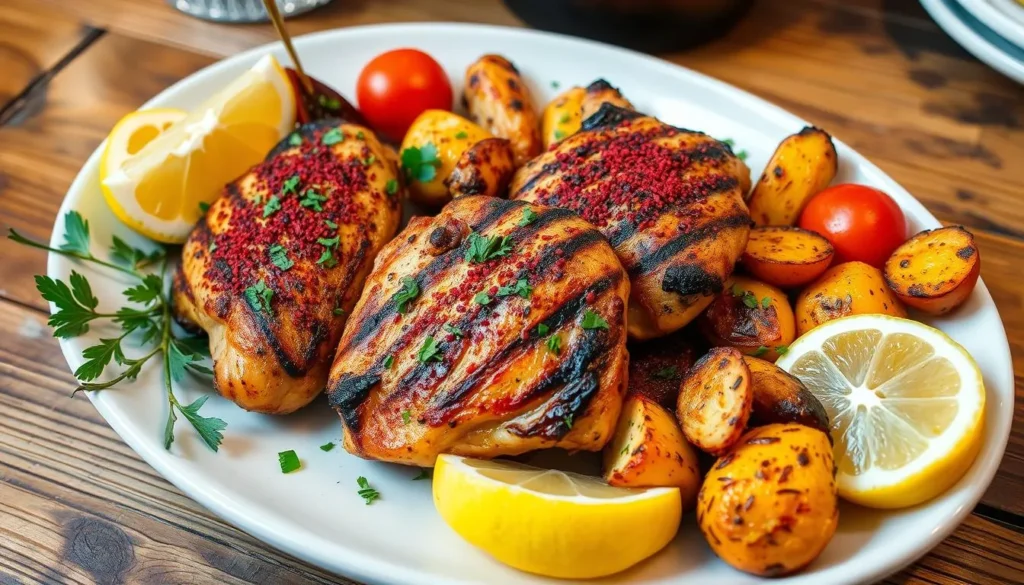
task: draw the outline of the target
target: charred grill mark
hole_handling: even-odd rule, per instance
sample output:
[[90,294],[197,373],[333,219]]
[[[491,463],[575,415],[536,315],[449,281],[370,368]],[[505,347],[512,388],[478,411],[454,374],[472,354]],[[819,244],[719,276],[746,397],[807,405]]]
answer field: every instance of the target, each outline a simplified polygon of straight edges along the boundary
[[613,128],[624,121],[645,117],[647,116],[639,112],[621,107],[608,102],[604,102],[595,113],[583,120],[581,126],[582,131],[596,130]]
[[618,91],[618,89],[613,86],[606,80],[602,78],[598,78],[586,87],[585,89],[587,93],[596,93],[607,90],[611,90]]
[[667,268],[662,283],[662,290],[666,292],[675,292],[682,296],[701,295],[708,295],[715,294],[721,291],[723,287],[723,282],[717,275],[710,273],[698,264],[683,264],[681,265],[674,265]]
[[361,375],[344,374],[333,387],[329,389],[328,394],[329,405],[337,410],[349,432],[358,433],[360,428],[359,408],[369,395],[370,390],[382,381],[380,375],[375,372]]
[[720,231],[750,225],[750,219],[749,214],[737,209],[737,213],[718,218],[704,226],[681,234],[665,243],[659,248],[649,253],[638,261],[630,264],[627,269],[631,277],[637,276],[651,272],[684,250],[704,240],[716,237]]
[[294,378],[300,377],[305,373],[305,369],[296,364],[286,352],[273,330],[273,325],[270,319],[264,313],[254,310],[252,306],[243,298],[239,297],[238,300],[252,317],[257,325],[261,334],[274,354],[278,362],[287,375]]
[[[540,260],[535,267],[520,272],[517,278],[521,278],[531,274],[546,274],[559,259],[568,259],[585,250],[606,240],[597,230],[587,230],[573,237],[554,244],[540,253]],[[558,256],[554,252],[555,248],[562,250],[562,256]]]
[[[724,175],[718,175],[708,187],[707,195],[702,195],[702,201],[712,196],[727,192],[738,187],[738,181],[735,177]],[[636,234],[636,229],[639,222],[629,222],[623,221],[618,226],[617,230],[608,235],[609,241],[613,247],[617,248],[627,240]],[[669,213],[673,210],[679,209],[695,202],[693,200],[685,203],[664,208],[660,213]]]

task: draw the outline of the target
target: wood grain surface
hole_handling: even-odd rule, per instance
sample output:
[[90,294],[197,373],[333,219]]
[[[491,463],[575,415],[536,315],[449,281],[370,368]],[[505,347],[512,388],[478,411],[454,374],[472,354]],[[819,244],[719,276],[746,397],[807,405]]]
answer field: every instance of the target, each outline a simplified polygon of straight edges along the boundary
[[[823,127],[865,155],[909,189],[943,221],[967,224],[977,235],[983,261],[982,275],[1003,317],[1014,358],[1017,400],[1014,431],[997,477],[973,515],[932,553],[885,582],[930,584],[1023,582],[1024,495],[1024,297],[1018,285],[1024,252],[1024,164],[1024,89],[972,59],[940,30],[913,0],[797,0],[758,3],[749,17],[726,38],[695,51],[660,56],[749,90]],[[45,323],[45,305],[34,290],[31,275],[45,271],[45,254],[0,241],[0,541],[0,583],[349,583],[276,551],[220,521],[167,483],[120,441],[83,396],[69,397],[74,382]],[[118,119],[172,83],[223,56],[275,39],[267,25],[224,27],[182,16],[160,1],[84,0],[0,0],[0,229],[11,227],[37,238],[47,238],[60,202],[80,167]],[[499,0],[338,0],[324,9],[289,22],[294,33],[381,22],[444,20],[519,25]]]

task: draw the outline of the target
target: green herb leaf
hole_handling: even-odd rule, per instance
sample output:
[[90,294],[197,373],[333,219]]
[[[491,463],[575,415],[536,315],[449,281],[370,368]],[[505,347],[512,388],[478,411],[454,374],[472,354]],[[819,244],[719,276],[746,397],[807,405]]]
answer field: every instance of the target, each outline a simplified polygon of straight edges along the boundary
[[161,297],[163,286],[163,282],[160,276],[156,274],[149,274],[144,277],[141,283],[137,285],[124,290],[123,294],[129,301],[138,303],[147,304],[151,303],[157,300]]
[[737,285],[734,284],[731,288],[731,292],[734,297],[742,297],[749,293]]
[[343,308],[339,307],[335,307],[333,310],[333,314],[337,316],[343,315],[346,311]]
[[752,352],[752,357],[759,357],[767,353],[769,350],[768,346],[761,345]]
[[340,100],[323,94],[317,94],[317,100],[320,106],[326,108],[330,110],[336,110],[340,109],[341,105]]
[[147,253],[141,249],[133,248],[117,236],[112,236],[112,245],[110,249],[110,254],[115,263],[132,269],[161,260],[165,254],[163,248],[158,248],[151,252]]
[[764,309],[768,309],[771,305],[771,298],[769,297],[764,297],[761,301],[761,307]]
[[497,296],[501,297],[513,295],[517,295],[525,299],[529,299],[532,293],[533,289],[528,283],[527,279],[519,279],[513,286],[503,286],[499,288]]
[[426,480],[431,479],[431,475],[428,469],[421,468],[420,473],[416,476],[412,478],[412,481]]
[[786,355],[789,351],[789,347],[786,345],[780,345],[775,348],[775,352],[780,356]]
[[459,139],[464,139],[468,138],[468,136],[467,132],[463,131],[458,131],[454,136],[454,138]]
[[329,248],[324,250],[319,258],[316,263],[325,267],[326,268],[332,268],[337,265],[337,261],[334,257],[332,252]]
[[227,423],[218,418],[212,417],[204,417],[199,414],[199,410],[205,403],[210,395],[204,395],[190,404],[185,406],[178,406],[179,410],[194,428],[206,445],[216,453],[223,439],[222,431],[227,428]]
[[559,140],[563,139],[566,135],[564,131],[560,129],[556,129],[553,134],[553,136],[555,140]]
[[329,198],[312,189],[307,189],[303,195],[299,202],[301,206],[312,209],[317,212],[323,211],[322,204],[324,202]]
[[200,201],[198,205],[201,214],[204,215],[207,213],[211,205],[208,203],[204,201]]
[[556,80],[554,80],[550,82],[551,87],[554,89],[558,89],[560,86],[560,82]]
[[735,155],[742,161],[746,161],[749,155],[747,151],[745,150],[741,150]]
[[377,158],[372,154],[369,156],[363,161],[365,166],[369,166],[373,164]]
[[492,299],[486,292],[481,291],[475,294],[472,301],[477,304],[485,306],[491,303]]
[[743,304],[749,308],[754,309],[758,308],[758,302],[756,298],[752,293],[748,293],[743,296],[741,300]]
[[147,343],[156,333],[157,325],[153,322],[154,313],[154,309],[138,309],[131,307],[121,307],[115,314],[113,322],[121,326],[122,330],[127,333],[140,329],[146,330],[147,332],[142,341],[143,344]]
[[408,276],[404,276],[400,280],[402,287],[394,294],[393,299],[396,304],[396,309],[400,314],[404,314],[408,312],[408,304],[420,295],[420,289],[416,280],[412,277]]
[[181,346],[183,352],[194,354],[198,357],[210,357],[209,340],[206,336],[181,337],[174,340]]
[[370,505],[374,501],[380,498],[380,493],[375,489],[371,487],[365,477],[361,476],[357,478],[357,485],[359,486],[358,495],[365,500],[366,505]]
[[111,339],[100,339],[100,344],[83,349],[82,356],[87,360],[73,373],[79,381],[89,381],[97,379],[103,372],[106,366],[113,360],[120,364],[126,362],[121,346],[121,337]]
[[426,363],[430,361],[442,361],[440,346],[433,336],[427,336],[417,354],[418,361],[422,363]]
[[598,314],[590,309],[587,309],[584,314],[582,322],[582,327],[587,330],[596,329],[609,329],[609,325],[607,321]]
[[285,474],[298,470],[301,466],[300,460],[294,450],[289,450],[287,451],[279,452],[278,456],[281,472]]
[[524,207],[522,216],[518,222],[518,226],[524,227],[532,223],[537,218],[537,214],[529,207]]
[[573,416],[571,413],[563,417],[563,421],[566,427],[571,430],[571,429],[573,425]]
[[264,206],[262,214],[264,219],[269,217],[281,209],[281,204],[279,199],[276,195],[272,195]]
[[164,436],[164,446],[165,450],[169,450],[174,440],[174,436],[173,431],[177,418],[175,411],[175,408],[172,404],[168,410],[168,417],[165,423]]
[[289,258],[287,249],[282,244],[273,244],[269,249],[270,260],[275,266],[283,271],[287,271],[294,266],[294,262]]
[[365,135],[363,131],[357,131],[356,135],[355,135],[358,140],[363,140],[365,139]]
[[549,352],[559,356],[561,352],[561,338],[557,335],[553,335],[547,339],[545,344]]
[[657,371],[653,373],[653,377],[660,379],[669,380],[677,379],[680,377],[678,370],[675,366],[668,366]]
[[726,138],[719,141],[731,147],[735,145],[735,141],[734,140],[730,138]]
[[336,235],[335,237],[331,238],[318,238],[317,242],[322,245],[328,248],[335,248],[339,245],[340,241],[340,236]]
[[54,336],[60,338],[66,338],[78,336],[88,331],[88,323],[99,316],[95,310],[99,300],[92,294],[91,288],[84,276],[72,271],[70,278],[71,288],[61,280],[56,280],[44,275],[35,276],[36,286],[44,300],[54,303],[58,310],[49,317],[48,324],[55,328]]
[[411,181],[428,182],[434,179],[436,175],[436,167],[440,166],[441,162],[437,157],[437,149],[433,144],[428,143],[420,147],[410,147],[401,151],[401,165],[407,178]]
[[409,410],[403,410],[401,413],[402,421],[403,419],[403,424],[408,425],[411,421],[411,414]]
[[286,196],[289,194],[298,194],[298,187],[301,179],[299,175],[293,175],[285,180],[282,185],[280,193],[282,197]]
[[245,297],[249,304],[255,311],[269,314],[272,313],[271,301],[274,293],[272,289],[268,287],[262,279],[254,285],[247,287],[244,292]]
[[338,228],[338,224],[328,219],[324,220],[325,225],[331,229],[336,229]]
[[59,249],[71,252],[75,252],[87,256],[91,255],[89,247],[90,234],[88,221],[77,211],[71,211],[65,214],[65,232],[64,236],[65,240]]
[[463,338],[464,334],[461,330],[449,324],[443,324],[443,328],[446,332],[450,333],[458,338]]
[[469,234],[467,239],[468,245],[465,255],[465,259],[470,262],[481,263],[495,258],[507,256],[512,250],[512,244],[509,237],[503,236],[498,236],[484,237],[474,232]]
[[178,344],[173,342],[169,344],[169,370],[173,380],[178,381],[182,380],[185,376],[186,372],[186,367],[196,361],[195,354],[184,352]]
[[303,143],[303,139],[300,133],[294,132],[289,135],[288,142],[290,146],[298,146]]
[[386,192],[390,197],[396,194],[399,188],[398,180],[394,179],[389,179],[386,184],[385,188]]
[[334,449],[335,447],[335,443],[333,442],[329,442],[318,447],[323,451],[328,452]]
[[542,336],[547,335],[550,329],[550,327],[544,323],[540,323],[537,327],[537,331],[540,336]]
[[569,113],[564,113],[559,120],[559,123],[563,124],[567,124],[571,121],[571,117]]
[[321,138],[321,143],[326,146],[332,146],[343,141],[345,137],[340,128],[332,128],[324,133]]
[[389,369],[393,366],[394,359],[392,355],[387,355],[389,356],[386,356],[383,362],[383,366],[385,369]]

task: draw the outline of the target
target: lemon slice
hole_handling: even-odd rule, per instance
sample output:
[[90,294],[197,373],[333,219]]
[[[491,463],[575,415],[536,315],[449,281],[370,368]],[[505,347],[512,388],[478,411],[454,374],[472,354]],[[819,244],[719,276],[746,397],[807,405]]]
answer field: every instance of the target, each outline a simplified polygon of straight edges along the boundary
[[487,461],[442,455],[438,458],[433,478],[433,493],[435,505],[442,518],[462,537],[506,564],[521,570],[552,577],[579,579],[599,577],[619,572],[654,554],[672,540],[678,529],[681,513],[681,501],[678,488],[631,489],[611,487],[596,478],[553,470],[540,469],[506,461]]
[[[209,204],[219,196],[223,186],[263,159],[269,150],[289,133],[295,124],[295,103],[286,74],[274,57],[266,56],[185,117],[174,123],[132,155],[110,164],[101,183],[106,201],[118,218],[143,235],[165,243],[182,243],[201,214],[201,204]],[[122,136],[135,128],[130,115],[116,126],[109,139],[109,146],[131,143],[131,137]]]
[[126,160],[139,152],[156,137],[174,124],[188,116],[186,111],[173,108],[156,108],[132,112],[122,118],[115,126],[109,136],[101,158],[100,167],[101,182],[108,176],[120,169]]
[[945,491],[965,473],[978,453],[983,437],[985,393],[981,372],[966,350],[939,330],[911,320],[875,314],[848,317],[825,323],[796,340],[776,364],[799,378],[822,403],[830,417],[839,496],[856,503],[877,508],[897,508],[919,504]]

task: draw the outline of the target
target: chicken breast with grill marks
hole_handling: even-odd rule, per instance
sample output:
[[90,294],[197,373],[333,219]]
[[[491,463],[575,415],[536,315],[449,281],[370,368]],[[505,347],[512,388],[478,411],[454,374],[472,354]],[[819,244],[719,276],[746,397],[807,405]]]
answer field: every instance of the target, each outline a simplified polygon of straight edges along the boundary
[[396,193],[397,167],[385,147],[363,126],[335,123],[319,123],[305,126],[276,147],[263,162],[226,187],[224,196],[214,203],[190,235],[183,249],[183,261],[174,279],[173,297],[177,319],[186,327],[204,329],[209,335],[215,386],[220,393],[247,410],[279,414],[291,412],[309,403],[325,386],[332,357],[348,313],[355,304],[375,255],[397,230],[401,212]]
[[330,402],[342,417],[345,449],[361,457],[429,467],[440,452],[486,458],[550,447],[597,451],[605,445],[615,427],[625,390],[627,367],[625,317],[629,281],[615,253],[597,230],[567,210],[480,196],[455,199],[435,218],[417,217],[378,256],[364,292],[349,319],[334,362],[328,387]]
[[607,103],[584,121],[580,130],[517,170],[510,187],[510,198],[571,209],[597,227],[611,242],[631,279],[628,325],[630,336],[638,340],[658,337],[680,329],[697,316],[721,290],[745,246],[752,220],[742,197],[750,188],[749,170],[726,145],[702,133],[679,129],[638,113]]

